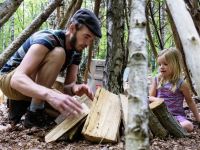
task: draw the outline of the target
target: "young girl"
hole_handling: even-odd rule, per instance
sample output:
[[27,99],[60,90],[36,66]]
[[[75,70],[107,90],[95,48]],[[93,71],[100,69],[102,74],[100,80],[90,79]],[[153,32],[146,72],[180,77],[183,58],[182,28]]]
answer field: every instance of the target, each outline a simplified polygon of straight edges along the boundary
[[170,48],[161,51],[158,56],[159,72],[160,72],[159,76],[155,78],[155,79],[152,83],[151,88],[150,86],[149,101],[151,102],[155,101],[159,99],[164,99],[164,101],[172,115],[177,119],[181,126],[189,132],[193,131],[193,123],[186,119],[186,115],[184,111],[183,104],[183,100],[185,99],[187,104],[194,115],[196,121],[200,122],[200,116],[199,114],[195,103],[191,97],[191,94],[189,89],[186,83],[182,78],[181,80],[181,66],[179,56],[179,52],[174,48]]

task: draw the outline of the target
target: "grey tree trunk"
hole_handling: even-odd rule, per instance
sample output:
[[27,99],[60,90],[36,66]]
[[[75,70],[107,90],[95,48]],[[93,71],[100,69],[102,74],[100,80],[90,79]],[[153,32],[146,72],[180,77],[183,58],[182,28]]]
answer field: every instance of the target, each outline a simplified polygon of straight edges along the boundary
[[124,6],[124,1],[118,1],[108,0],[107,21],[107,53],[106,64],[106,68],[104,76],[104,86],[110,91],[114,93],[118,94],[123,91],[122,90],[122,79],[124,67],[125,58],[124,39],[124,28],[125,22],[124,17],[125,19],[123,7],[120,6]]
[[49,16],[56,8],[62,1],[63,0],[55,0],[50,4],[49,4],[45,10],[39,16],[34,19],[30,26],[29,26],[25,29],[23,31],[19,36],[19,37],[14,40],[3,52],[0,56],[0,68],[1,68],[11,55],[25,42],[28,37],[36,31]]
[[0,3],[0,27],[2,27],[4,23],[8,21],[8,20],[17,9],[23,1],[24,0],[7,0],[3,3]]
[[[199,79],[200,69],[200,62],[197,60],[199,60],[200,52],[200,40],[199,35],[195,27],[194,23],[190,14],[187,9],[185,4],[184,1],[180,0],[172,1],[174,0],[166,0],[167,5],[178,33],[182,44],[186,62],[189,73],[194,85],[194,87],[196,91],[198,96],[200,96],[200,83]],[[178,11],[177,9],[178,7]]]
[[148,126],[148,117],[147,86],[147,77],[148,63],[148,59],[146,45],[146,21],[145,12],[146,0],[132,0],[130,11],[131,11],[130,23],[129,44],[129,59],[128,66],[130,67],[130,71],[128,81],[129,81],[128,98],[128,121],[125,132],[126,134],[126,150],[138,150],[149,149]]

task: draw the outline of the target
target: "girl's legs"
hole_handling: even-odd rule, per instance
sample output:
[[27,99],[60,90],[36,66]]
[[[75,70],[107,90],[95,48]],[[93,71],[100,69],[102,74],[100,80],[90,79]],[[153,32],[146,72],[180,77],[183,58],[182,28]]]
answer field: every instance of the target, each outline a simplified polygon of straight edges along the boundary
[[184,121],[180,122],[181,126],[188,132],[192,132],[194,128],[193,124],[191,124],[193,123],[187,120]]
[[192,132],[194,128],[193,124],[191,123],[193,122],[188,121],[185,117],[181,116],[175,116],[175,117],[182,127],[188,132]]

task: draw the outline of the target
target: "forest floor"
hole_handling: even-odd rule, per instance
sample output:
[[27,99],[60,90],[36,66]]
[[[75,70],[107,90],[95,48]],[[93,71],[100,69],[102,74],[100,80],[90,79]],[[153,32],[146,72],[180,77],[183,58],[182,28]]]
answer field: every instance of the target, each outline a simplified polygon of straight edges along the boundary
[[[121,137],[119,142],[116,144],[94,144],[87,141],[82,137],[78,137],[77,141],[71,142],[63,140],[59,140],[55,142],[49,143],[45,143],[44,138],[50,129],[47,128],[41,129],[36,128],[26,129],[21,125],[19,125],[13,129],[8,122],[7,115],[7,109],[5,104],[0,104],[0,150],[19,150],[23,149],[38,150],[48,150],[52,149],[53,150],[121,150],[125,149],[124,142],[124,136]],[[167,139],[163,140],[156,138],[150,140],[150,150],[200,150],[200,130],[197,125],[195,125],[195,129],[190,135],[190,137],[176,139],[172,137],[168,137]],[[191,116],[189,112],[188,111],[188,115]]]

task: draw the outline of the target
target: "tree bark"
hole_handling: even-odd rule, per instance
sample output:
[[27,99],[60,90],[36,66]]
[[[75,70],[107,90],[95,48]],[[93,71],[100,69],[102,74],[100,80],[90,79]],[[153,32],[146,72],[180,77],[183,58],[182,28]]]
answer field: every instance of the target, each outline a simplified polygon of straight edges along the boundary
[[180,138],[186,137],[188,134],[180,125],[177,121],[171,114],[168,110],[166,105],[165,104],[163,100],[158,100],[154,102],[153,101],[150,105],[150,108],[156,116],[160,122],[165,128],[166,129],[167,129],[169,133],[175,137]]
[[182,55],[182,60],[184,67],[184,72],[187,78],[186,79],[189,85],[191,90],[192,90],[193,94],[197,96],[197,94],[192,83],[191,76],[190,78],[190,73],[187,66],[186,61],[186,56],[185,56],[182,44],[180,40],[180,38],[175,25],[171,14],[168,8],[167,9],[168,19],[171,26],[171,28],[173,32],[174,41],[176,46],[180,51]]
[[65,13],[63,18],[57,27],[59,29],[64,29],[70,16],[72,10],[75,5],[77,0],[72,0],[69,7],[68,8],[66,13]]
[[6,0],[5,2],[1,4],[0,2],[0,27],[2,27],[4,23],[8,21],[8,20],[17,9],[23,1],[24,0]]
[[152,111],[153,110],[149,109],[149,127],[152,133],[155,137],[158,137],[162,139],[166,137],[168,134],[168,132],[163,126],[160,122],[158,118],[156,116]]
[[82,4],[83,0],[78,0],[78,2],[77,0],[74,8],[71,14],[72,15],[78,10],[80,9]]
[[[92,53],[96,47],[97,49],[98,47],[99,39],[95,39],[95,41],[89,46],[88,53],[88,59],[86,68],[84,74],[84,82],[87,83],[88,76],[88,72],[90,72],[90,66],[92,57]],[[97,0],[95,1],[94,14],[98,17],[100,5],[101,4],[101,0]],[[95,44],[96,43],[98,44]]]
[[128,65],[130,68],[130,72],[128,81],[130,86],[128,90],[128,102],[129,100],[128,109],[128,122],[126,128],[126,150],[134,150],[149,149],[148,126],[148,118],[147,87],[147,77],[148,63],[148,59],[146,45],[146,21],[145,12],[146,0],[132,0],[131,8],[130,9],[131,13],[130,22],[129,47],[129,61]]
[[34,19],[30,26],[29,26],[25,29],[23,31],[19,36],[19,37],[14,40],[3,52],[0,56],[0,69],[4,64],[13,54],[26,40],[29,36],[35,32],[49,16],[56,8],[62,1],[63,0],[54,0],[51,4],[50,3],[44,11],[44,12],[39,15],[39,16]]
[[122,85],[122,81],[123,71],[125,67],[124,65],[125,59],[124,39],[124,27],[125,23],[124,16],[124,11],[122,6],[124,6],[123,1],[118,1],[108,0],[107,21],[107,42],[107,53],[105,73],[106,73],[104,79],[104,86],[110,91],[114,93],[118,94],[123,91],[121,90],[123,89]]
[[199,60],[200,52],[200,39],[190,14],[189,13],[183,0],[177,0],[175,1],[171,0],[167,0],[167,5],[172,16],[174,22],[181,41],[183,48],[186,60],[186,63],[190,73],[191,78],[194,84],[194,86],[198,96],[200,95],[200,83],[199,79],[200,69],[200,64]]
[[152,53],[153,51],[154,57],[155,58],[157,59],[158,54],[156,48],[156,46],[154,44],[153,38],[151,34],[151,32],[149,20],[149,10],[151,6],[150,7],[151,1],[152,0],[150,0],[148,4],[147,3],[146,11],[147,25],[146,29],[147,31],[147,37],[148,37],[151,48]]

